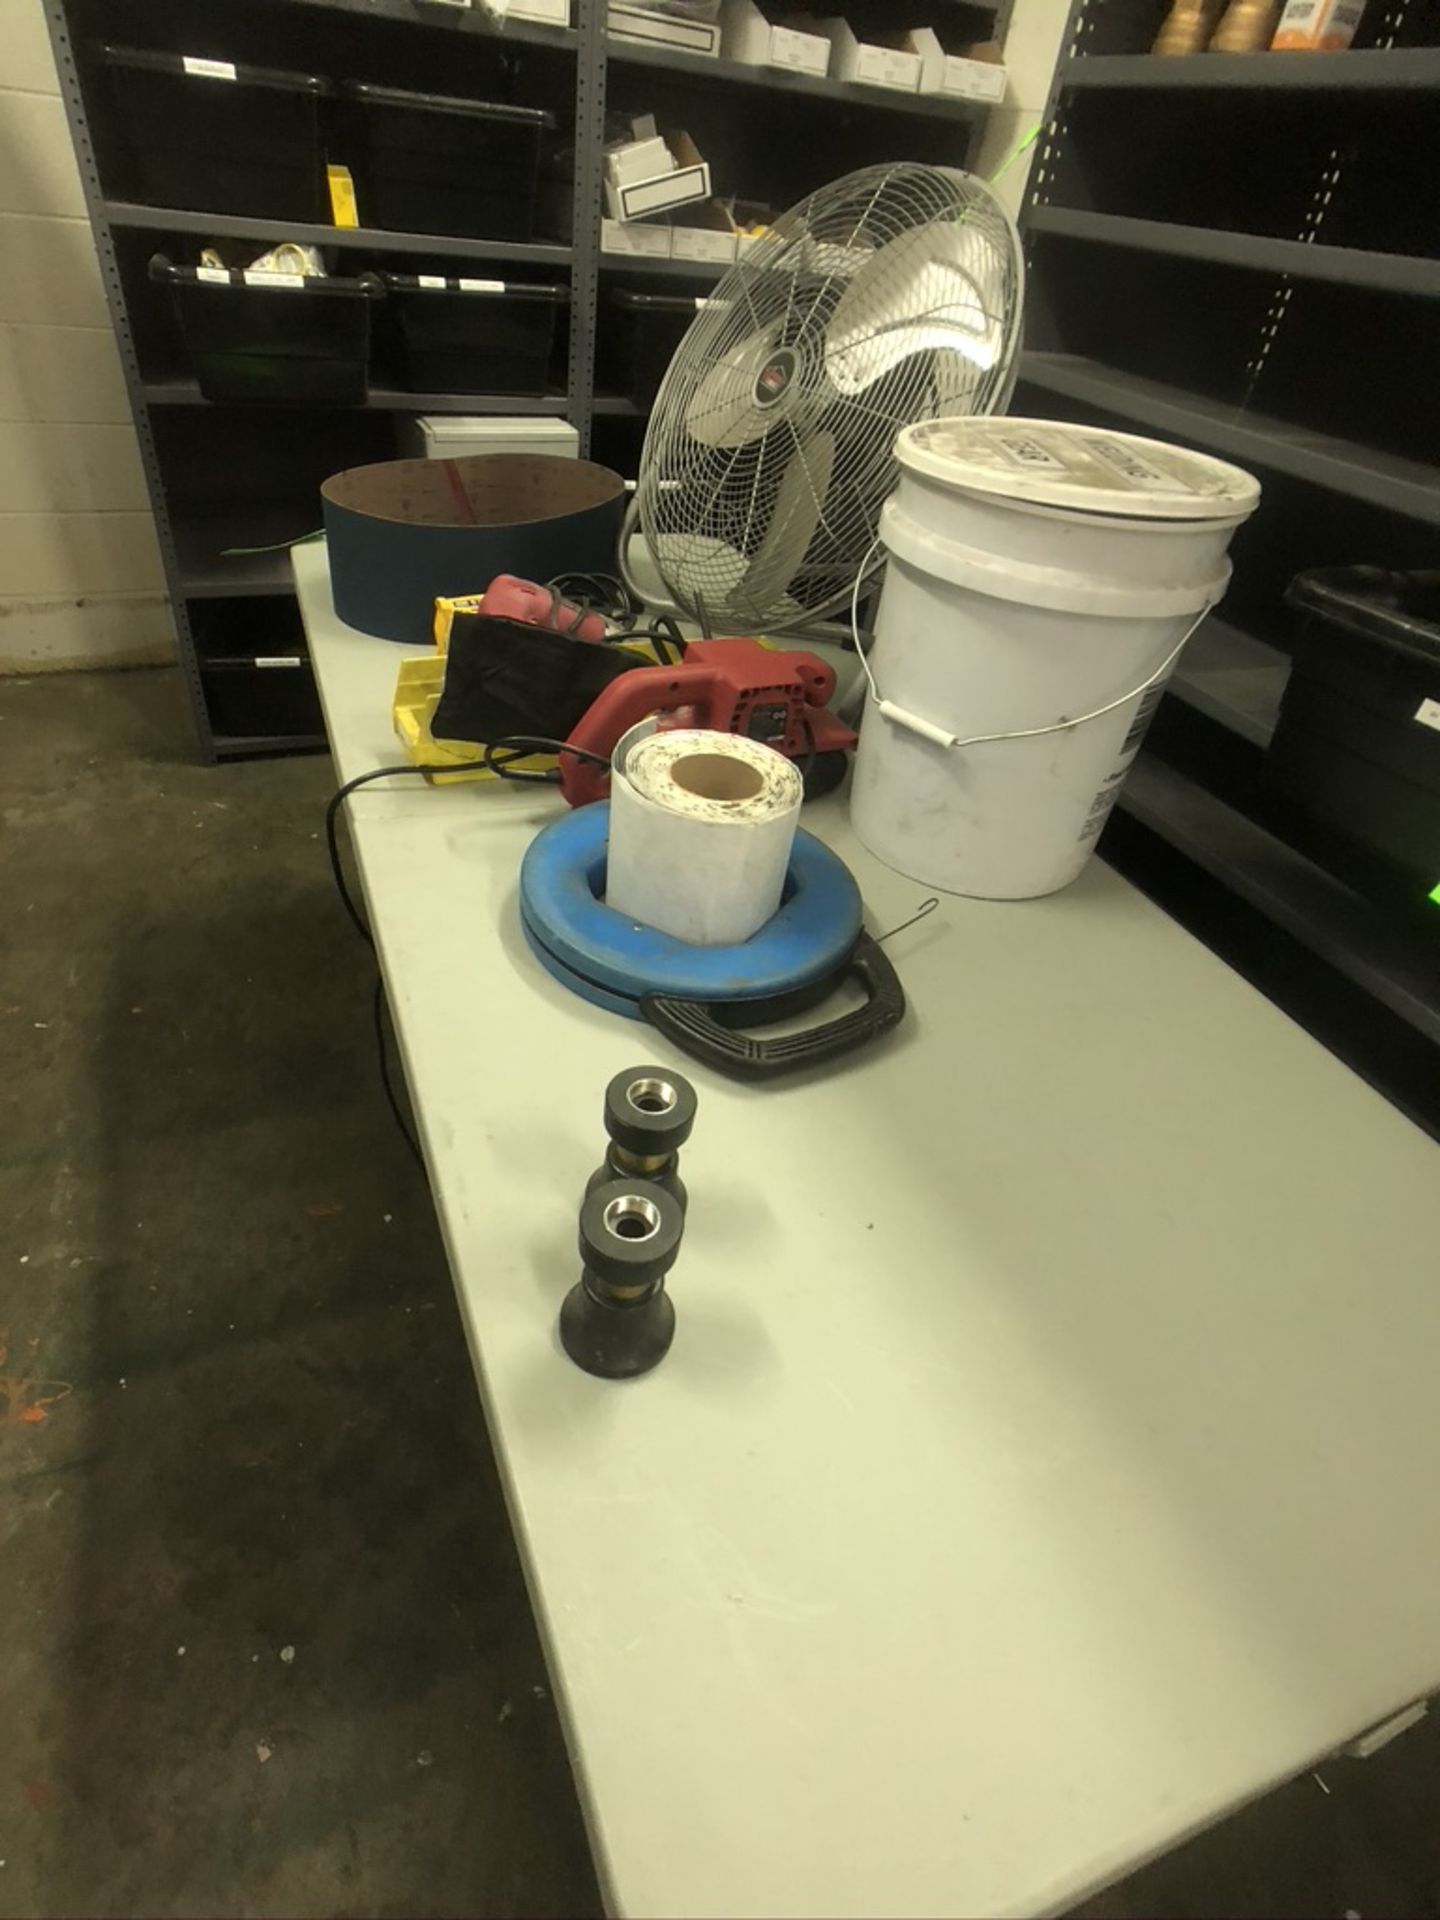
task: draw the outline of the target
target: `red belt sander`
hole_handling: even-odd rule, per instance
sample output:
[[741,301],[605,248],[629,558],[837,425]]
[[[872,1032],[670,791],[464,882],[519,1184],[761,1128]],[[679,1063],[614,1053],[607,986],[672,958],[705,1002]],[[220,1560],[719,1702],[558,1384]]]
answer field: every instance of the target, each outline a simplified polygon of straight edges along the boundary
[[[662,727],[704,728],[738,734],[770,746],[807,768],[807,793],[829,790],[844,775],[844,755],[854,749],[859,736],[826,708],[837,683],[833,669],[812,653],[775,651],[748,637],[690,641],[679,665],[639,668],[621,675],[604,688],[568,736],[568,743],[607,760],[624,732],[644,718],[659,713]],[[603,641],[609,630],[601,615],[572,605],[548,588],[503,575],[486,590],[483,610],[588,640]],[[580,806],[606,797],[609,785],[609,769],[567,753],[560,758],[561,790],[569,805]]]

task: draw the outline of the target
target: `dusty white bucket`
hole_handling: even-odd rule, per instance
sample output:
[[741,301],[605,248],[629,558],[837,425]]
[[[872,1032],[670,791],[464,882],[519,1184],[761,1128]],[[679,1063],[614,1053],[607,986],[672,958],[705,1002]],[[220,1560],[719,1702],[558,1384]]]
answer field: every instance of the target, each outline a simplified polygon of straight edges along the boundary
[[1259,502],[1259,484],[1242,470],[1206,456],[1135,436],[1067,423],[995,418],[927,422],[903,430],[897,441],[900,481],[882,516],[880,537],[890,556],[869,661],[871,684],[852,784],[851,813],[860,840],[885,863],[929,886],[989,898],[1023,898],[1055,891],[1077,876],[1092,850],[1185,640],[1229,584],[1229,537]]

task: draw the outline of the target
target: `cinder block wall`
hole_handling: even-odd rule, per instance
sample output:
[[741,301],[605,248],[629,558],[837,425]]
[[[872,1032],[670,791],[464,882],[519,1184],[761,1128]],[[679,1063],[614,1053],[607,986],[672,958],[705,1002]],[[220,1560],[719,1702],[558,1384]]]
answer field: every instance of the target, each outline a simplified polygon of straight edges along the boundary
[[0,0],[0,442],[0,671],[29,671],[162,660],[174,654],[173,632],[144,481],[40,0]]

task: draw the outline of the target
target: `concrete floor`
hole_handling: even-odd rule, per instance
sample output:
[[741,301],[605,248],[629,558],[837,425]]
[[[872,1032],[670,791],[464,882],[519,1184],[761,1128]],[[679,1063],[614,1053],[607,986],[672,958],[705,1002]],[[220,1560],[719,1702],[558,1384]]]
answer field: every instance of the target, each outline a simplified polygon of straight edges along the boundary
[[[198,768],[177,675],[158,671],[0,682],[0,1570],[0,1915],[581,1915],[599,1912],[589,1855],[427,1194],[378,1094],[370,1019],[371,962],[333,900],[319,832],[329,770],[323,759]],[[1365,1765],[1338,1763],[1295,1783],[1084,1909],[1095,1920],[1153,1915],[1440,1914],[1440,1736],[1426,1726]]]

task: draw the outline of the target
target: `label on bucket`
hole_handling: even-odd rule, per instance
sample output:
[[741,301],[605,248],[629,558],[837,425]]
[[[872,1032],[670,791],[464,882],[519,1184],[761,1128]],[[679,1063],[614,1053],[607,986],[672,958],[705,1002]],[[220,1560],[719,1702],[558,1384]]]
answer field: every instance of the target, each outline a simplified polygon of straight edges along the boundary
[[417,285],[423,289],[444,291],[449,285],[447,277],[420,273],[417,277]]
[[227,286],[231,283],[230,271],[226,269],[202,266],[195,269],[196,281]]
[[1440,701],[1426,697],[1421,703],[1414,716],[1415,721],[1429,728],[1440,731]]
[[1180,474],[1165,471],[1139,454],[1136,450],[1105,436],[1085,436],[1082,444],[1100,461],[1129,483],[1153,491],[1193,494],[1195,490]]
[[1027,470],[1065,472],[1065,463],[1033,437],[1016,432],[995,435],[995,445],[1016,465]]
[[1097,791],[1077,839],[1079,844],[1098,837],[1121,789],[1127,768],[1122,767],[1109,775]]
[[462,277],[456,282],[461,291],[473,293],[498,293],[503,294],[506,290],[506,283],[502,280]]
[[1121,747],[1118,763],[1106,777],[1097,790],[1077,839],[1080,844],[1098,837],[1118,796],[1131,763],[1141,744],[1164,693],[1164,685],[1162,681],[1147,689],[1138,704]]
[[1140,701],[1121,749],[1122,758],[1133,754],[1139,748],[1164,692],[1164,684],[1158,683],[1148,690]]

